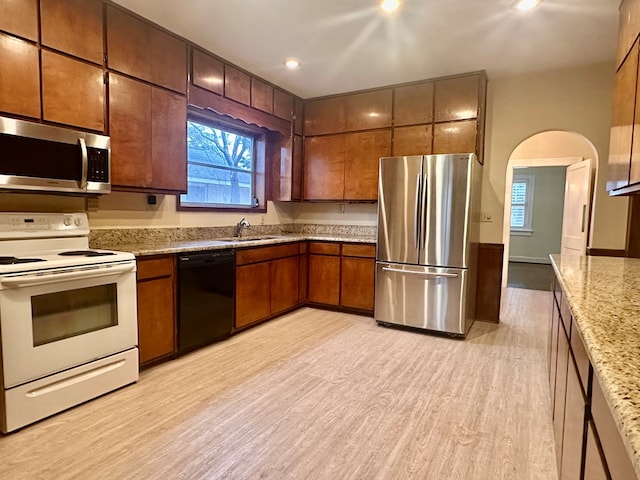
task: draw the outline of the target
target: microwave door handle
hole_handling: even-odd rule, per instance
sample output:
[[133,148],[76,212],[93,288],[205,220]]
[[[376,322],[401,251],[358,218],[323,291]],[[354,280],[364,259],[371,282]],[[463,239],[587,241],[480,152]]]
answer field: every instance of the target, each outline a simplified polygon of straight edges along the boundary
[[84,138],[78,138],[78,142],[80,147],[82,160],[82,171],[80,183],[80,189],[85,190],[87,185],[88,169],[88,156],[86,144]]
[[118,275],[135,270],[135,263],[123,264],[125,265],[95,267],[86,269],[80,269],[75,271],[60,273],[32,274],[1,278],[0,283],[2,286],[10,288],[36,286],[80,279],[85,279],[106,276]]

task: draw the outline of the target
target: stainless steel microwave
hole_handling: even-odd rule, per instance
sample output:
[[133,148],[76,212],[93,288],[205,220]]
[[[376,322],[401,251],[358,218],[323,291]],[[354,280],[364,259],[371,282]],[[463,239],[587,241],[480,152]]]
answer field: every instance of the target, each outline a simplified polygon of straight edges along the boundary
[[8,118],[0,116],[0,191],[29,191],[54,192],[72,194],[104,194],[111,192],[110,179],[110,138],[106,136]]

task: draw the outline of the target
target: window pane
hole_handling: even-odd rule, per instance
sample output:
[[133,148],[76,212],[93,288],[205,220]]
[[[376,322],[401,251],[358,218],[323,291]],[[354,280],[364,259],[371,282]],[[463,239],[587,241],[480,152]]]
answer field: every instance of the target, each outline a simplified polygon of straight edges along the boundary
[[189,120],[187,127],[188,169],[188,193],[180,197],[181,202],[189,203],[248,206],[253,206],[254,140],[251,136],[245,135]]
[[522,205],[526,203],[527,191],[527,183],[523,182],[519,182],[517,183],[513,183],[512,190],[512,204],[517,204]]
[[511,228],[523,228],[525,224],[525,206],[517,206],[513,205],[511,211]]

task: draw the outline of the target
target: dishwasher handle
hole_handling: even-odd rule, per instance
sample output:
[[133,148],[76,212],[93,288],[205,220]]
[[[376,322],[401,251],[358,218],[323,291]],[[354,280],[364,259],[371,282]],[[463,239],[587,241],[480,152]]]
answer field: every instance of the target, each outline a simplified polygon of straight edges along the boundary
[[201,252],[191,254],[187,254],[179,256],[179,268],[190,268],[205,265],[212,265],[224,263],[232,263],[235,259],[235,254],[233,250],[226,250],[222,251],[216,251],[203,253]]

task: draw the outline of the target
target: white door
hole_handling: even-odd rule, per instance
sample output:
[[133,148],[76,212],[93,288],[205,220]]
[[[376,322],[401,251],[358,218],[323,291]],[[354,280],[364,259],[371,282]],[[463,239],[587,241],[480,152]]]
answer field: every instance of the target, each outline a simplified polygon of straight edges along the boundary
[[581,162],[576,163],[567,167],[565,190],[561,251],[562,255],[571,254],[585,255],[588,235],[591,205],[593,177],[592,172],[592,159],[587,159]]

